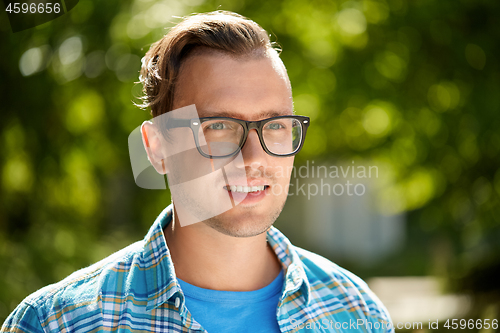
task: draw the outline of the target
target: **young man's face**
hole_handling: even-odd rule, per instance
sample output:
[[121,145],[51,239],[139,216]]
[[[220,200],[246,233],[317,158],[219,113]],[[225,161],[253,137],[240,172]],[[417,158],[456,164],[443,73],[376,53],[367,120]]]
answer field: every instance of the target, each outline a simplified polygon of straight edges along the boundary
[[[188,58],[182,65],[175,92],[174,109],[194,104],[200,117],[228,117],[251,121],[260,120],[275,116],[291,115],[293,111],[291,89],[286,71],[276,54],[269,57],[235,58],[220,54],[202,53]],[[262,148],[256,130],[251,130],[244,146],[241,151],[242,155],[234,160],[232,164],[225,168],[229,178],[229,185],[266,185],[266,190],[259,194],[248,194],[245,199],[230,209],[203,222],[221,233],[237,237],[249,237],[263,233],[271,226],[279,215],[286,201],[294,157],[276,157],[268,155]],[[220,177],[214,177],[213,181],[204,181],[205,186],[183,191],[177,199],[173,193],[174,205],[181,200],[188,203],[193,211],[206,210],[213,210],[205,200],[197,198],[205,198],[229,194]],[[186,166],[173,165],[167,160],[167,170],[173,174],[182,172],[181,167],[193,167],[193,160]],[[199,159],[200,165],[207,164],[207,158],[199,154],[194,158]],[[232,193],[236,199],[238,193]]]

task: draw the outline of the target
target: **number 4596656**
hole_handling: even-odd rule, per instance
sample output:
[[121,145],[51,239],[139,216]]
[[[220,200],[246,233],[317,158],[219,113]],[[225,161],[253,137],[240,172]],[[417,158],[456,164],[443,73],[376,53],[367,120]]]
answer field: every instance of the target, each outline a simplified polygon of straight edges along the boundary
[[450,329],[466,329],[464,328],[473,329],[482,329],[480,328],[489,329],[490,327],[497,330],[498,326],[498,319],[492,319],[490,323],[490,319],[476,319],[478,320],[470,319],[469,320],[463,319],[451,319],[453,320],[448,319],[444,325],[445,328]]
[[33,14],[38,13],[60,13],[61,9],[60,3],[21,3],[9,3],[6,9],[7,13],[29,13]]

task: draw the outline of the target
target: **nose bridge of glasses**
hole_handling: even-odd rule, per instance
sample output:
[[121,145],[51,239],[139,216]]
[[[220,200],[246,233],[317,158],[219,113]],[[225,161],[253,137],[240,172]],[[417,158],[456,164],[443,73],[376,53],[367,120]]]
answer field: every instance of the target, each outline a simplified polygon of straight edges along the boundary
[[264,148],[265,143],[261,140],[260,129],[262,121],[246,121],[247,129],[247,133],[241,144],[241,148],[242,150],[246,144],[247,146],[248,138],[251,134],[251,130],[253,129],[257,132],[255,134],[258,136],[254,137],[258,140],[259,144],[264,151],[266,151],[265,146]]
[[259,129],[260,126],[261,122],[262,121],[254,121],[250,122],[251,121],[247,122],[247,127],[249,132],[252,128],[253,129],[257,130],[258,133]]
[[247,140],[249,135],[250,135],[252,129],[255,129],[256,133],[260,141],[260,127],[261,121],[246,121],[247,128],[247,132],[243,142],[242,143],[242,149]]

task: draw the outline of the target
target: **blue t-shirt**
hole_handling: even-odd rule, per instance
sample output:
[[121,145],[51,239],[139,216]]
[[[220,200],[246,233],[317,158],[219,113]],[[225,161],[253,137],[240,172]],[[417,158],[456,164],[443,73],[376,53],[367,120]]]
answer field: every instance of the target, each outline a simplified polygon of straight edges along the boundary
[[178,280],[185,297],[185,303],[193,318],[205,328],[209,333],[228,332],[281,332],[277,320],[276,312],[284,281],[283,270],[268,286],[261,289],[246,292],[224,291],[206,289],[195,286],[179,279]]

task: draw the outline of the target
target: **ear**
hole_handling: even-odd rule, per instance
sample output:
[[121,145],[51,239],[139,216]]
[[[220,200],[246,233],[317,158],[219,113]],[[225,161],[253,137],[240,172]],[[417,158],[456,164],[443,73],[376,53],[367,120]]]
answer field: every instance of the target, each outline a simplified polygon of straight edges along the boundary
[[159,174],[165,174],[168,172],[166,166],[166,159],[165,144],[164,139],[157,129],[153,123],[149,121],[145,121],[141,126],[141,133],[143,141],[144,146],[148,156],[149,161],[155,169]]

